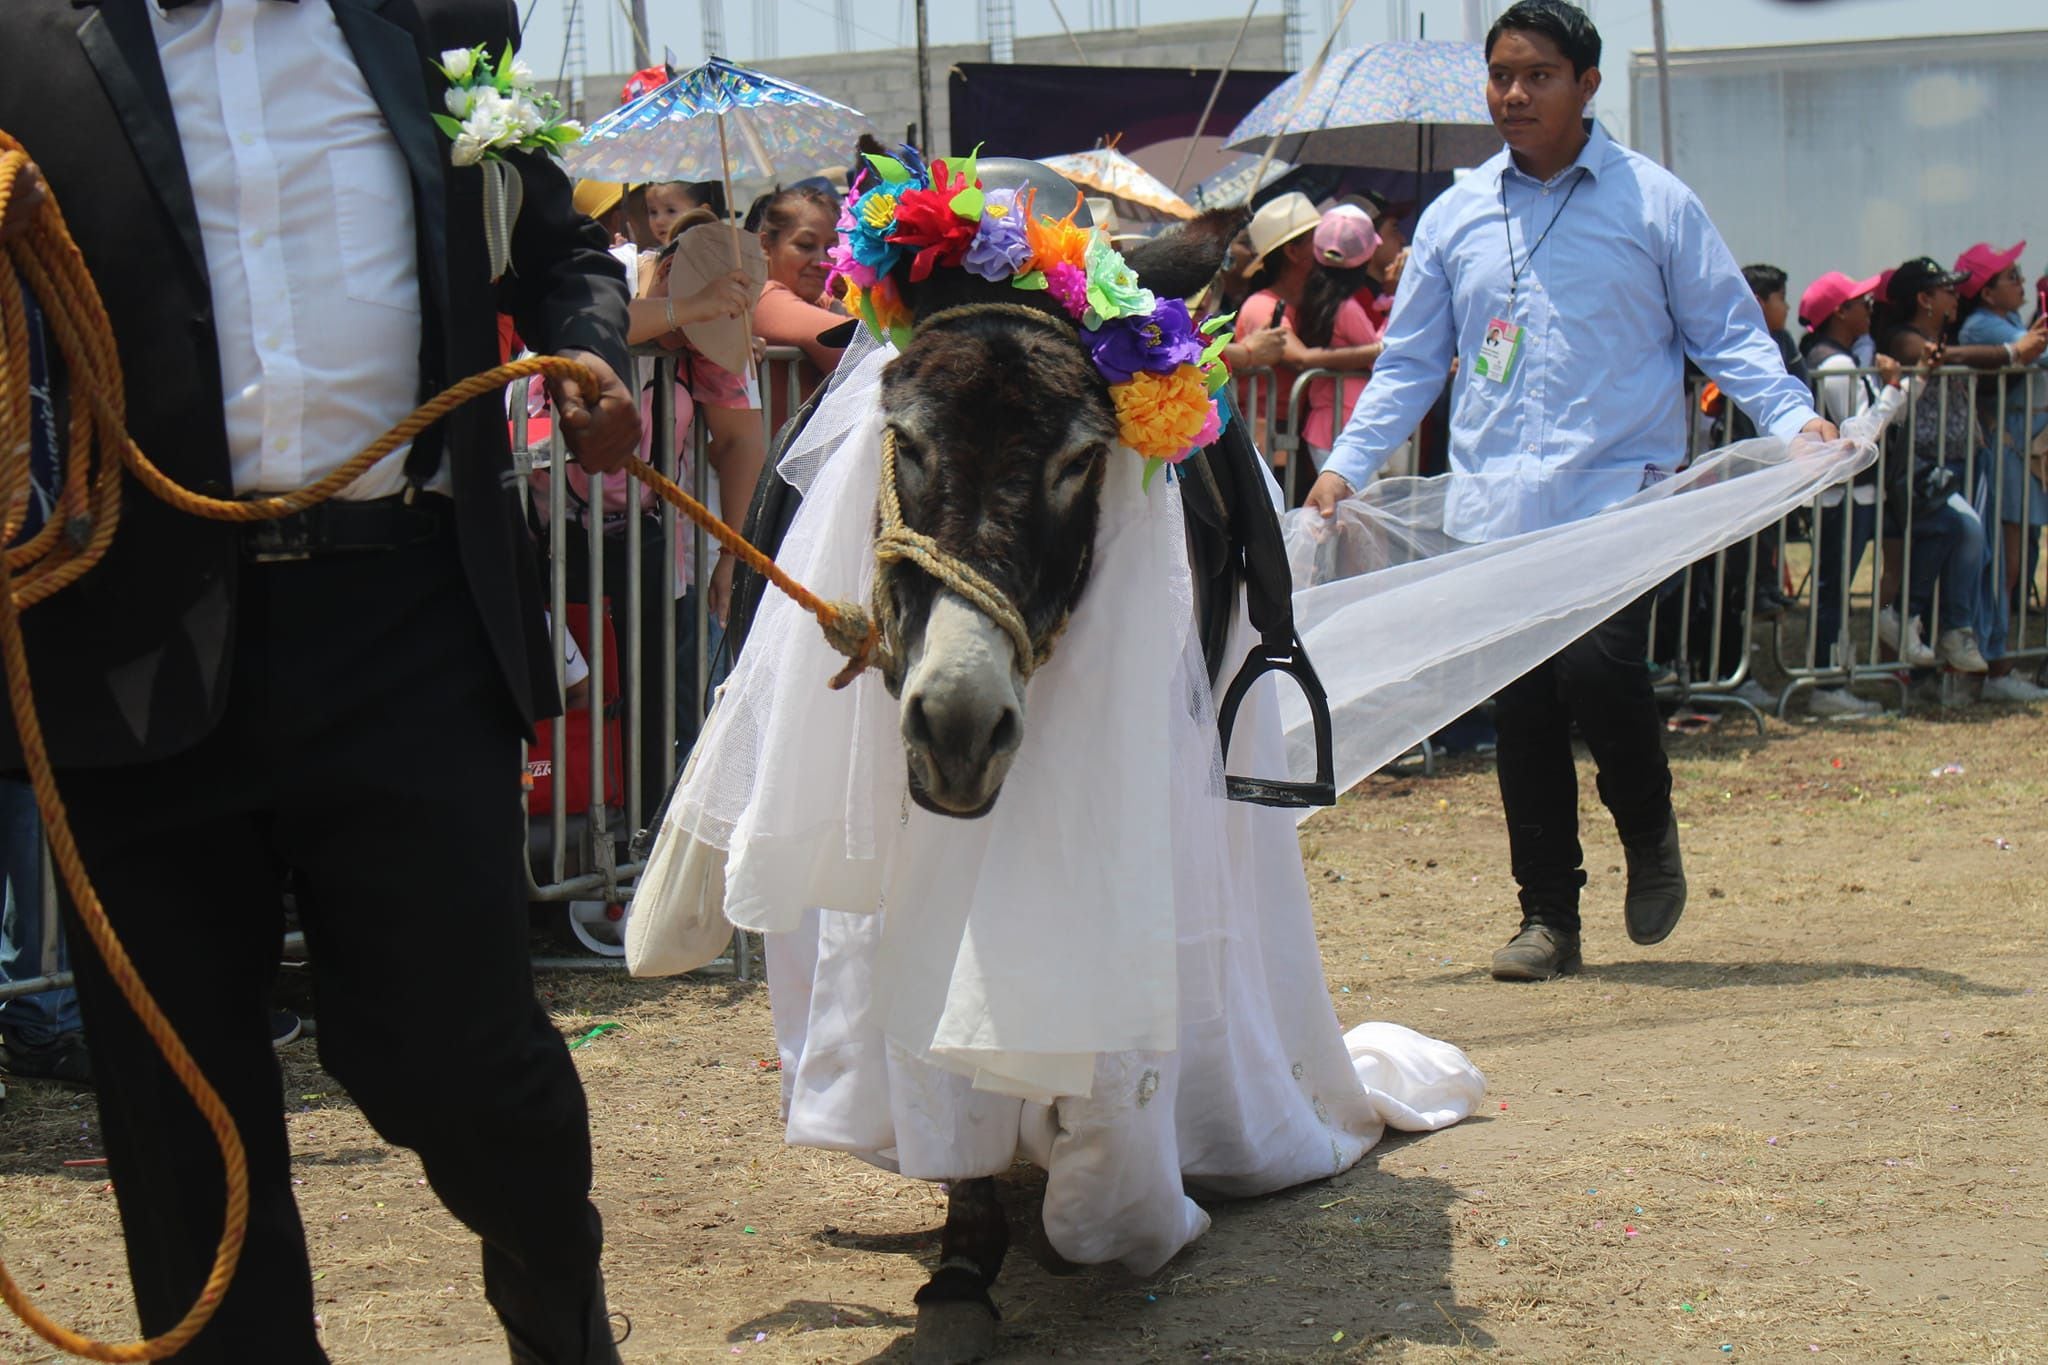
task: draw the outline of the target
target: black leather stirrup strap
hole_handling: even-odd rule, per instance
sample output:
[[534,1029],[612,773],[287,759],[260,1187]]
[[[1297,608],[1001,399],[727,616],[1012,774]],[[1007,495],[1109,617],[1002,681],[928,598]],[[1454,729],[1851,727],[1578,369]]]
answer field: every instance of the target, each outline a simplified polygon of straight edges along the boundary
[[1330,806],[1336,802],[1332,724],[1327,697],[1295,629],[1292,608],[1292,578],[1281,528],[1256,449],[1240,416],[1203,455],[1225,502],[1231,543],[1243,558],[1243,579],[1248,615],[1260,639],[1224,693],[1218,709],[1219,740],[1226,762],[1238,709],[1253,684],[1269,672],[1293,677],[1308,702],[1316,742],[1316,776],[1313,782],[1225,775],[1226,795],[1231,800],[1287,808]]

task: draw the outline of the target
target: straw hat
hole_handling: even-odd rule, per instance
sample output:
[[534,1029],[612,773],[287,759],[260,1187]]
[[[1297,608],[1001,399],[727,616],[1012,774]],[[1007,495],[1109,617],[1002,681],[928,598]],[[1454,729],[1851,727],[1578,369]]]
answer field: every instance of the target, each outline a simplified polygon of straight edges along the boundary
[[[751,279],[750,300],[757,301],[767,275],[766,258],[756,234],[741,232],[730,224],[702,223],[680,234],[670,268],[669,295],[679,300],[703,289],[712,280],[733,271],[735,242],[737,238],[740,267]],[[752,366],[752,353],[745,316],[685,323],[682,330],[692,345],[709,360],[736,374],[744,375]]]
[[1298,192],[1288,192],[1271,199],[1256,211],[1249,226],[1250,240],[1255,257],[1262,261],[1273,251],[1297,238],[1315,231],[1320,221],[1320,216],[1313,203],[1307,196]]

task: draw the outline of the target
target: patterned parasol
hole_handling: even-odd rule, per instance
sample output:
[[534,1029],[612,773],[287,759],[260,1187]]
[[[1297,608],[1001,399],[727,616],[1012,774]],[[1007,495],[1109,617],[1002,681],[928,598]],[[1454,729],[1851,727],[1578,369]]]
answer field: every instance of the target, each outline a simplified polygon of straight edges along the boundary
[[1295,163],[1439,171],[1474,165],[1497,152],[1502,144],[1486,107],[1486,67],[1480,44],[1408,39],[1333,52],[1298,112],[1293,112],[1304,73],[1297,73],[1262,100],[1230,134],[1225,145],[1236,150],[1262,150],[1277,137],[1276,157]]
[[1127,222],[1156,221],[1162,219],[1192,219],[1198,212],[1164,183],[1114,147],[1102,147],[1090,151],[1042,158],[1043,163],[1077,185],[1115,199],[1119,218]]
[[671,180],[793,180],[853,161],[857,137],[874,129],[864,114],[797,84],[714,57],[599,118],[563,158],[572,176],[621,184]]

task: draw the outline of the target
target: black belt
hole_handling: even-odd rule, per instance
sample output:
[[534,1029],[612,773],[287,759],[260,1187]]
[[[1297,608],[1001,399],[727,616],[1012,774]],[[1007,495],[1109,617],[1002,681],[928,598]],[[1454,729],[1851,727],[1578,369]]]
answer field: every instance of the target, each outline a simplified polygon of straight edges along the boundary
[[453,500],[441,494],[417,493],[363,501],[331,500],[282,518],[245,524],[240,527],[241,556],[249,562],[287,562],[332,555],[385,551],[437,540],[453,525]]

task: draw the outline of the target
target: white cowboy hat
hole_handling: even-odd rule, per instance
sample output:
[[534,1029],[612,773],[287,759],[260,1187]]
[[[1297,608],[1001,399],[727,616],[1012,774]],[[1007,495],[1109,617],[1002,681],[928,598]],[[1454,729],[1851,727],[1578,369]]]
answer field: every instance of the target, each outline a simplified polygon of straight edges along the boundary
[[1300,192],[1288,192],[1271,199],[1256,211],[1249,226],[1249,234],[1255,257],[1262,261],[1273,251],[1300,236],[1314,232],[1320,222],[1320,216],[1312,201]]

